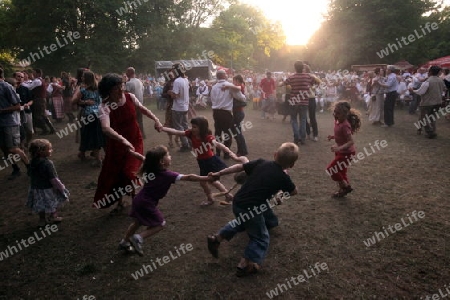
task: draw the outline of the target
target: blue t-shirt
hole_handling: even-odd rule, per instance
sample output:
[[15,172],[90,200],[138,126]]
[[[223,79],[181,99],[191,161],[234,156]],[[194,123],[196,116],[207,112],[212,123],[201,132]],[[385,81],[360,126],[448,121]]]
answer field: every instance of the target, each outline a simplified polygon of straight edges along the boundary
[[[14,106],[20,103],[20,99],[17,94],[13,87],[9,84],[3,81],[0,81],[0,109],[10,108],[8,107]],[[15,112],[0,113],[0,127],[5,127],[20,126],[20,115],[19,111],[13,111]]]
[[238,207],[243,209],[257,207],[269,200],[279,191],[291,193],[295,190],[295,185],[292,181],[289,175],[285,173],[281,166],[274,161],[269,161],[262,159],[258,159],[249,162],[243,165],[245,171],[248,177],[240,189],[235,195],[233,200]]

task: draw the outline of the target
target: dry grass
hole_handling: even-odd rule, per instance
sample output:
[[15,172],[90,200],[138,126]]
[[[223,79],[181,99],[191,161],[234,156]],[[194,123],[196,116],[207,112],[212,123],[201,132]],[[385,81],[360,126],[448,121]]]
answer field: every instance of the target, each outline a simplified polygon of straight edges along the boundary
[[[175,185],[159,205],[167,220],[166,229],[145,243],[146,256],[124,255],[115,249],[131,220],[126,214],[111,218],[106,211],[93,210],[91,206],[98,170],[77,161],[73,135],[62,139],[50,135],[55,151],[53,159],[60,177],[72,193],[72,202],[60,213],[66,218],[56,233],[1,262],[3,278],[0,284],[0,299],[81,299],[83,295],[93,295],[98,299],[266,299],[265,293],[318,262],[327,264],[327,271],[282,293],[277,299],[415,299],[436,293],[449,283],[448,217],[450,126],[450,122],[439,120],[437,140],[428,140],[416,134],[413,122],[417,120],[403,109],[396,111],[396,126],[386,129],[364,123],[362,131],[355,136],[359,151],[378,140],[387,140],[388,146],[352,166],[348,172],[355,191],[345,199],[336,200],[329,197],[335,186],[324,170],[333,155],[329,149],[332,144],[323,138],[332,132],[333,120],[329,113],[318,114],[320,141],[302,146],[300,159],[290,174],[300,190],[299,194],[274,209],[280,220],[280,226],[271,232],[271,246],[261,272],[255,276],[240,279],[233,274],[247,241],[247,236],[243,233],[230,242],[221,244],[219,260],[213,259],[206,250],[206,235],[215,232],[233,218],[230,208],[215,206],[204,208],[198,207],[204,196],[198,184],[185,182]],[[0,172],[2,182],[0,228],[0,252],[18,240],[32,236],[38,217],[30,215],[24,205],[29,181],[25,175],[12,182],[6,180],[9,170]],[[290,125],[279,120],[272,122],[259,119],[259,113],[247,108],[247,118],[254,126],[245,133],[252,159],[262,157],[270,160],[274,151],[283,141],[292,141]],[[426,212],[424,218],[367,248],[363,242],[382,228],[399,222],[414,210]],[[161,258],[183,243],[193,244],[193,250],[136,281],[131,274],[157,258]],[[198,173],[198,167],[192,154],[173,152],[173,170],[185,173]],[[145,149],[168,141],[165,135],[156,133],[148,121]],[[223,180],[228,187],[233,183],[231,176]],[[201,112],[211,120],[210,110]]]

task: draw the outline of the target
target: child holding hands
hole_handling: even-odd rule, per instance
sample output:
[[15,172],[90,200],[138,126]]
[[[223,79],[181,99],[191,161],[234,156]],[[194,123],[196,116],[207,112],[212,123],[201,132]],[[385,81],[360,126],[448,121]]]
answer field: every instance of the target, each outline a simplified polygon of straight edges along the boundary
[[274,154],[274,161],[269,161],[262,159],[255,160],[244,164],[238,164],[209,175],[211,178],[216,179],[223,175],[244,171],[248,176],[240,189],[233,198],[233,212],[236,218],[221,229],[214,235],[208,236],[207,240],[208,244],[208,249],[213,256],[217,258],[219,245],[222,240],[230,240],[233,236],[239,232],[246,231],[250,239],[242,257],[237,267],[237,271],[236,275],[239,277],[255,273],[258,271],[267,253],[270,239],[268,230],[278,225],[278,219],[271,208],[270,201],[280,190],[290,195],[296,195],[298,190],[285,170],[293,167],[298,158],[298,146],[292,143],[283,143]]
[[[181,131],[166,127],[162,127],[162,131],[175,135],[182,136],[186,136],[191,142],[193,149],[191,152],[197,159],[198,164],[200,168],[200,176],[206,176],[212,172],[217,172],[226,168],[227,167],[220,157],[216,156],[212,150],[215,147],[224,152],[229,154],[232,159],[239,162],[242,161],[231,150],[221,143],[216,141],[209,128],[207,119],[203,117],[196,117],[191,120],[192,129]],[[201,206],[208,206],[213,204],[214,202],[211,190],[209,187],[207,182],[201,180],[200,184],[204,191],[207,197],[207,200],[201,203]],[[210,183],[221,192],[227,192],[225,196],[226,201],[221,204],[230,204],[233,198],[233,197],[219,181],[215,181]]]
[[[144,254],[142,245],[145,238],[147,238],[157,233],[163,229],[166,223],[161,212],[157,207],[159,200],[165,197],[172,184],[180,180],[205,182],[211,179],[206,176],[200,176],[192,174],[184,175],[168,170],[168,168],[171,164],[171,157],[168,149],[164,146],[157,146],[146,153],[146,157],[134,151],[130,151],[130,155],[144,161],[138,175],[143,176],[145,184],[142,190],[133,198],[130,216],[135,220],[129,227],[124,237],[119,245],[119,249],[130,250],[130,241],[136,252],[141,256]],[[147,226],[147,229],[139,234],[135,234],[140,226]]]

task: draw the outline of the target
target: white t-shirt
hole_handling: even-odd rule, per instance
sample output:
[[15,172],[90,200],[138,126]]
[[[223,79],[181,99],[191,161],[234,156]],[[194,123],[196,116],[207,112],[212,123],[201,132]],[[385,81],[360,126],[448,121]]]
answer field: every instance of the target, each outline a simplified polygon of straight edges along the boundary
[[175,98],[174,98],[172,110],[174,111],[187,112],[189,108],[189,83],[187,79],[185,78],[179,77],[174,81],[172,90],[175,94],[179,95]]

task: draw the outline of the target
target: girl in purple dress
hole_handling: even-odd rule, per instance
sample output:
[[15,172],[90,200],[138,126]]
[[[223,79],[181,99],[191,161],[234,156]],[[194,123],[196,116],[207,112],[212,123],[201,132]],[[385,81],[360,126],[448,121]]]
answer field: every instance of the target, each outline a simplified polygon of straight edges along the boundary
[[[119,245],[119,249],[131,250],[131,244],[137,253],[142,256],[143,254],[142,244],[144,239],[157,233],[163,229],[166,223],[162,214],[157,207],[159,200],[163,198],[167,193],[172,184],[175,184],[178,180],[193,181],[209,181],[208,176],[200,176],[192,174],[184,175],[168,170],[171,163],[171,157],[168,150],[165,146],[157,146],[146,153],[145,157],[135,151],[130,151],[131,154],[144,161],[142,166],[138,174],[142,177],[145,182],[143,189],[133,198],[130,216],[135,220],[129,227],[124,237]],[[141,225],[148,228],[139,234],[135,234]]]

